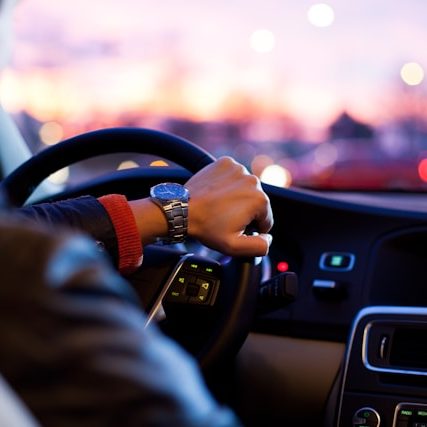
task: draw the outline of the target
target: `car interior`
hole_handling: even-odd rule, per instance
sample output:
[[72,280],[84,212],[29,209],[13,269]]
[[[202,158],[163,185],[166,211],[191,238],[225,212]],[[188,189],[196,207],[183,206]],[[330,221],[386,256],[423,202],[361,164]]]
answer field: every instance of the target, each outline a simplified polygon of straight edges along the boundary
[[[144,100],[135,108],[135,95],[117,98],[119,107],[102,109],[95,101],[83,108],[88,117],[71,116],[73,102],[65,114],[48,103],[46,110],[7,92],[0,118],[2,173],[1,186],[15,206],[84,195],[125,194],[130,200],[147,196],[152,185],[165,181],[182,183],[221,154],[232,154],[261,179],[274,213],[273,241],[268,256],[261,259],[229,258],[192,240],[169,247],[154,245],[146,249],[142,268],[127,278],[137,291],[149,317],[197,358],[209,388],[218,400],[231,407],[246,426],[344,426],[419,427],[427,425],[427,294],[424,289],[427,273],[427,201],[426,197],[427,101],[423,68],[427,63],[423,42],[426,5],[416,1],[340,2],[321,3],[282,1],[267,2],[235,1],[206,10],[192,2],[183,7],[183,23],[216,10],[203,36],[228,26],[237,32],[235,39],[220,36],[221,42],[238,43],[244,32],[251,52],[234,59],[254,71],[236,79],[247,79],[235,92],[237,100],[224,96],[221,113],[202,100],[221,86],[204,74],[191,90],[182,83],[183,95],[193,96],[198,88],[201,92],[193,116],[167,76],[151,84],[164,84],[176,103],[163,108]],[[194,65],[184,54],[199,44],[185,44],[201,27],[181,33],[173,25],[178,7],[145,1],[153,18],[165,18],[164,29],[146,20],[148,41],[162,34],[163,38],[155,47],[165,64],[191,80],[191,67],[213,67],[217,73],[234,73],[233,65],[209,63]],[[96,37],[85,21],[82,31],[87,44],[81,45],[76,35],[63,29],[60,18],[45,34],[60,34],[70,45],[65,55],[69,61],[75,49],[92,67],[98,55],[100,70],[115,56],[134,49],[136,37],[126,41],[115,35],[116,25],[100,24],[101,33]],[[68,76],[60,63],[31,59],[16,58],[0,87],[31,84],[26,73],[45,70],[48,81],[55,72],[59,83]],[[34,4],[53,16],[62,8],[41,0],[29,0],[19,12],[18,44],[30,46],[27,16]],[[275,79],[289,71],[288,102],[279,115],[275,85],[262,79]],[[300,42],[287,50],[279,44],[292,38],[304,21]],[[240,6],[246,6],[242,25],[229,23]],[[48,180],[57,172],[67,170],[67,178],[58,184]],[[129,81],[118,82],[132,92],[137,79],[129,75]],[[147,49],[141,57],[154,67],[154,53]],[[134,0],[127,0],[119,9],[139,10]],[[288,26],[283,34],[275,17],[279,12]],[[136,18],[129,19],[130,34],[139,26]],[[106,17],[119,7],[108,1]],[[260,20],[269,30],[257,26],[256,12],[262,10]],[[3,423],[0,409],[0,425],[24,425],[23,421]],[[55,142],[44,143],[47,128]],[[213,62],[224,58],[213,48]],[[319,82],[310,74],[316,66]],[[54,131],[59,122],[62,126],[58,136]],[[240,116],[234,110],[248,107]],[[271,97],[271,106],[262,104]]]

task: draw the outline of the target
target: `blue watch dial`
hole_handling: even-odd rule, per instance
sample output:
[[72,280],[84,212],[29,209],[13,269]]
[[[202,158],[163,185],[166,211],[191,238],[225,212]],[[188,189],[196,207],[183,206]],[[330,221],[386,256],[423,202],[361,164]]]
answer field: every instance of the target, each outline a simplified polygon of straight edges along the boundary
[[151,196],[161,200],[184,200],[188,199],[188,190],[183,186],[179,184],[175,183],[164,183],[154,186],[151,190]]

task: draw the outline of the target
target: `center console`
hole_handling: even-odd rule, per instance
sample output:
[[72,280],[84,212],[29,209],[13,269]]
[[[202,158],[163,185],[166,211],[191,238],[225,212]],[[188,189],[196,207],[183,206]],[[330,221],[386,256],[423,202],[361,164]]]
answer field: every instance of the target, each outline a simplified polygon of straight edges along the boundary
[[372,427],[427,427],[427,309],[416,307],[385,307],[380,306],[366,308],[360,311],[354,323],[347,351],[343,373],[336,418],[336,426]]

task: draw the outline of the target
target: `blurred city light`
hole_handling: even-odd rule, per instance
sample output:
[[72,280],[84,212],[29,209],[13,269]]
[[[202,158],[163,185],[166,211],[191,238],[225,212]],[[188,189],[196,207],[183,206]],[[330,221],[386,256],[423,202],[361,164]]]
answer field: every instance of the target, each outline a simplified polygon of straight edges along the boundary
[[0,84],[1,103],[5,110],[11,113],[16,113],[24,109],[24,105],[23,96],[19,80],[15,74],[10,70],[5,70],[2,75],[2,78]]
[[274,35],[271,31],[264,29],[259,29],[252,33],[250,40],[251,45],[252,49],[259,53],[266,53],[271,52],[274,48],[276,43],[276,39]]
[[[359,185],[358,177],[352,173],[357,163],[375,174],[370,185],[385,186],[375,172],[387,169],[392,176],[410,172],[413,187],[422,186],[427,173],[419,173],[420,152],[427,150],[427,92],[423,90],[402,90],[421,83],[425,85],[424,36],[427,30],[423,18],[427,12],[427,3],[414,0],[388,2],[387,14],[375,9],[369,0],[343,2],[315,0],[306,3],[289,1],[279,4],[274,0],[264,2],[261,10],[254,2],[248,2],[243,12],[234,2],[205,2],[196,8],[189,2],[170,2],[170,19],[165,19],[154,0],[144,2],[104,0],[61,2],[53,8],[51,0],[37,0],[37,2],[22,2],[16,18],[17,45],[10,67],[3,72],[0,93],[3,107],[12,114],[32,150],[38,151],[41,139],[44,144],[53,144],[61,139],[58,122],[66,136],[106,127],[124,126],[149,127],[173,132],[195,141],[216,155],[232,154],[259,177],[270,165],[280,165],[292,175],[292,185],[319,186],[341,174],[349,178],[342,185]],[[366,142],[358,141],[360,129],[347,122],[343,137],[336,138],[332,132],[337,118],[347,112],[374,130]],[[411,160],[397,172],[386,162],[400,157]],[[90,11],[96,11],[101,3],[105,20],[94,26]],[[135,158],[121,155],[112,167],[117,167],[122,160]],[[120,168],[138,167],[135,163],[125,163]],[[88,166],[88,175],[98,171]],[[216,17],[207,24],[205,16]],[[141,16],[148,19],[141,28]],[[79,179],[72,168],[72,180]],[[222,23],[220,32],[214,22]],[[154,162],[149,166],[165,166]],[[157,158],[152,156],[144,165]]]
[[263,154],[254,157],[251,163],[251,169],[252,173],[260,177],[262,173],[265,169],[266,167],[274,164],[274,161],[270,156]]
[[62,140],[63,136],[63,128],[59,123],[55,122],[47,122],[41,126],[39,132],[39,136],[42,143],[49,146],[57,143]]
[[315,161],[319,166],[326,167],[332,166],[336,161],[338,157],[338,151],[336,147],[330,143],[326,142],[319,145],[315,150],[314,155]]
[[427,182],[427,158],[425,158],[421,160],[418,165],[418,174],[422,181]]
[[284,187],[286,188],[290,186],[292,182],[292,177],[289,171],[285,168],[279,165],[273,165],[267,166],[261,174],[260,178],[262,182],[280,187]]
[[117,169],[118,170],[124,170],[128,169],[137,168],[139,167],[139,164],[132,160],[128,160],[120,163]]
[[333,23],[335,18],[335,14],[333,9],[330,5],[323,3],[319,3],[311,6],[308,11],[307,16],[309,21],[313,26],[320,27],[330,27]]
[[64,184],[68,181],[70,174],[69,166],[64,168],[50,175],[47,179],[51,183],[59,185]]
[[403,65],[400,74],[402,79],[407,85],[414,86],[419,85],[423,81],[424,77],[424,71],[421,65],[415,62],[411,62]]

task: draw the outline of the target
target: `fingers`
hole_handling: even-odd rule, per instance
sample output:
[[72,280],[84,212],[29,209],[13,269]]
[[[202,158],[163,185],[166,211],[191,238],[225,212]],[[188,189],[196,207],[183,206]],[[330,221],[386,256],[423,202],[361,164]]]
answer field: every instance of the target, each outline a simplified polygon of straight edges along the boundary
[[[188,230],[190,235],[212,248],[233,256],[261,256],[267,254],[272,237],[267,234],[273,226],[273,216],[268,196],[264,193],[259,179],[250,173],[246,168],[229,157],[222,157],[193,176],[186,184],[190,192],[189,215]],[[259,235],[249,236],[244,234],[244,231],[249,224],[254,224]]]
[[256,210],[255,220],[257,224],[259,233],[268,233],[273,226],[274,222],[273,215],[269,199],[267,195],[263,192],[259,194],[259,199],[258,206]]
[[271,234],[267,234],[249,235],[241,234],[235,236],[230,242],[226,250],[227,253],[232,256],[242,256],[244,257],[263,256],[267,255],[273,238]]
[[[261,233],[268,233],[271,229],[274,223],[272,211],[269,198],[263,190],[261,183],[258,177],[250,173],[245,166],[242,165],[230,157],[221,157],[217,162],[226,170],[232,171],[235,175],[235,183],[243,179],[249,195],[253,202],[253,217],[258,227],[257,231]],[[240,184],[241,188],[243,185],[241,182]]]

